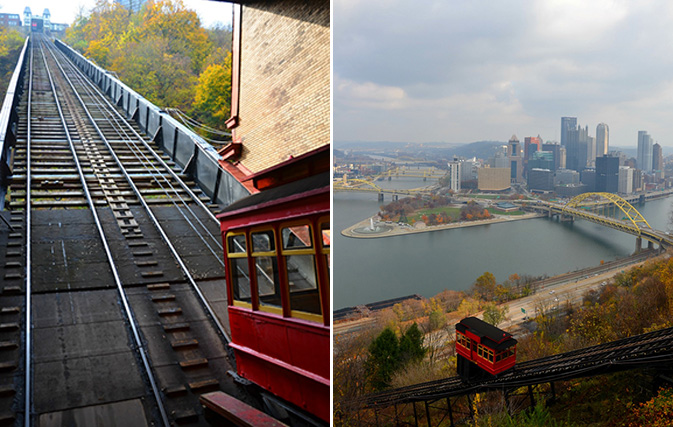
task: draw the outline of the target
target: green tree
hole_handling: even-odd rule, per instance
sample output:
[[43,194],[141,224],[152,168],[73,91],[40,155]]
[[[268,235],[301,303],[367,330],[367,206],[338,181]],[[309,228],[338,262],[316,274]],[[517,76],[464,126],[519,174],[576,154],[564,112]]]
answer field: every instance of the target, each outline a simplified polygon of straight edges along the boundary
[[381,333],[369,346],[369,357],[366,363],[366,369],[369,381],[374,390],[382,390],[389,386],[392,375],[397,370],[400,365],[399,360],[400,351],[398,338],[393,330],[387,327]]
[[423,345],[423,335],[416,323],[413,323],[405,332],[402,336],[399,342],[399,358],[400,366],[403,366],[411,362],[417,362],[423,359],[427,350]]
[[489,303],[485,307],[483,315],[483,320],[488,323],[496,327],[504,321],[505,321],[507,317],[508,309],[506,305],[499,309],[494,303]]
[[441,310],[432,310],[428,315],[429,330],[433,331],[442,328],[446,323],[446,318],[444,314]]

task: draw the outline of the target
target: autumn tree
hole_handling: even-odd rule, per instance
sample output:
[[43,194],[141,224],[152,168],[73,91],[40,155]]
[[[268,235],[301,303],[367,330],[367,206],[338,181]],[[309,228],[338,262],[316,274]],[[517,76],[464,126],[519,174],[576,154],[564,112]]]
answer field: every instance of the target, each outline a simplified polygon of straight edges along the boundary
[[473,294],[478,295],[485,298],[485,299],[490,300],[494,297],[496,286],[496,279],[494,275],[489,272],[485,272],[480,276],[476,279],[472,287]]
[[15,30],[0,26],[0,93],[3,97],[12,75],[16,65],[20,51],[24,43],[24,38]]
[[641,404],[635,408],[628,418],[628,426],[634,427],[648,425],[646,426],[659,427],[670,426],[673,418],[673,389],[669,388],[662,388],[657,395],[648,401]]
[[195,12],[186,8],[182,0],[149,0],[144,7],[142,26],[138,34],[143,39],[154,38],[165,40],[168,44],[168,52],[172,55],[183,56],[189,58],[192,69],[195,73],[200,72],[203,62],[209,54],[210,46],[206,31],[202,28],[200,20]]
[[222,27],[205,30],[195,12],[186,8],[182,0],[149,0],[138,13],[131,13],[119,3],[108,0],[97,0],[96,4],[88,15],[80,14],[66,33],[65,41],[101,66],[116,73],[120,79],[151,102],[161,107],[178,108],[188,115],[195,116],[209,126],[224,129],[224,122],[229,116],[231,69],[230,42],[224,41],[231,36],[231,29]]

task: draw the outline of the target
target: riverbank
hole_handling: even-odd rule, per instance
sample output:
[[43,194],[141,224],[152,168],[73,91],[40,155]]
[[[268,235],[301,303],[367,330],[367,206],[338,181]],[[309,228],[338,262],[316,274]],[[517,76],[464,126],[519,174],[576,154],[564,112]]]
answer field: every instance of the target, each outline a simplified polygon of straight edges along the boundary
[[397,223],[386,223],[377,227],[372,230],[371,224],[375,222],[376,216],[369,218],[340,231],[343,236],[355,238],[378,238],[412,234],[478,226],[536,218],[540,218],[545,216],[544,214],[534,213],[524,213],[526,214],[513,216],[503,215],[494,215],[492,218],[472,221],[463,221],[447,224],[443,224],[428,226],[422,223],[417,223],[417,226],[400,225]]
[[[511,332],[526,333],[522,326],[526,320],[539,314],[541,310],[555,310],[568,304],[575,306],[581,305],[583,296],[589,291],[598,289],[603,286],[616,275],[626,270],[643,265],[647,262],[658,259],[666,259],[670,257],[669,253],[658,254],[654,252],[639,254],[601,265],[589,267],[581,270],[561,274],[538,282],[533,286],[537,292],[529,296],[516,299],[500,304],[499,307],[506,306],[508,310],[505,321],[499,326]],[[375,313],[364,313],[359,316],[354,315],[350,318],[334,320],[333,331],[335,336],[350,333],[360,332],[377,325],[378,319]],[[474,314],[478,317],[483,317],[483,312]]]

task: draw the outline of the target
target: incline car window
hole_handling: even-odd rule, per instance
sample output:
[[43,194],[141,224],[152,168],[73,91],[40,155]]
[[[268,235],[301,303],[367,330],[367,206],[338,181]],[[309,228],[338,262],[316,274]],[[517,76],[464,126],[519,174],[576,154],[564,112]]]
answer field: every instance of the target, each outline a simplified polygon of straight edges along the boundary
[[[281,228],[282,242],[282,252],[286,262],[290,301],[290,308],[294,317],[304,318],[308,320],[322,321],[322,317],[318,318],[314,315],[322,315],[316,270],[315,249],[313,242],[311,225],[301,224]],[[306,312],[309,316],[301,314]]]
[[246,236],[242,233],[229,233],[227,236],[227,251],[230,264],[231,275],[228,279],[233,292],[234,303],[239,302],[243,302],[245,306],[251,304],[251,294],[250,277],[246,247]]
[[[265,230],[251,233],[251,238],[253,249],[252,255],[255,265],[255,275],[257,282],[257,286],[259,297],[260,309],[272,307],[279,309],[281,308],[281,298],[280,287],[278,277],[278,268],[276,254],[275,236],[273,230]],[[281,314],[282,310],[270,310]]]
[[322,240],[322,252],[325,259],[325,263],[327,267],[327,278],[330,278],[331,262],[330,250],[331,240],[330,227],[329,222],[324,222],[320,224]]

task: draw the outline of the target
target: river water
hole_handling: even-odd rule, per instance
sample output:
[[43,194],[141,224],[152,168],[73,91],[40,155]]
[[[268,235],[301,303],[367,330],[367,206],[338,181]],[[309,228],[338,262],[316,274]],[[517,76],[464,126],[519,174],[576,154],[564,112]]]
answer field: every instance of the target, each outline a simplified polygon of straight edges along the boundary
[[[504,281],[511,274],[554,275],[600,264],[601,260],[608,261],[631,254],[635,249],[635,237],[619,231],[581,220],[568,224],[542,218],[374,239],[349,238],[340,234],[342,230],[375,214],[380,206],[376,193],[357,193],[335,192],[333,204],[334,237],[333,250],[334,269],[333,278],[334,309],[368,303],[413,294],[431,297],[444,290],[466,290],[485,270],[493,273],[498,281]],[[655,229],[667,230],[672,197],[635,206]],[[376,183],[389,188],[416,188],[425,185],[420,179],[398,178],[390,182]],[[385,204],[390,201],[390,195],[386,194]]]

